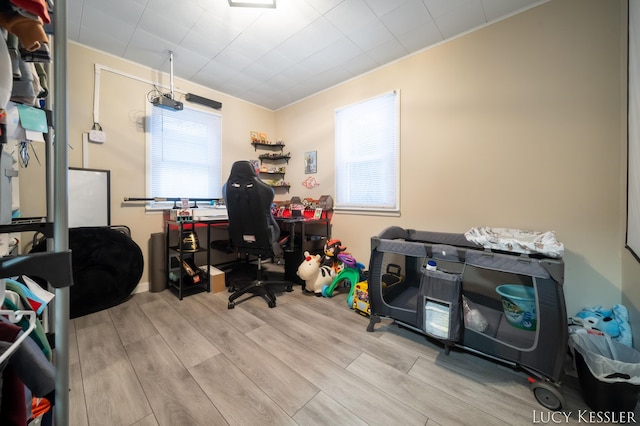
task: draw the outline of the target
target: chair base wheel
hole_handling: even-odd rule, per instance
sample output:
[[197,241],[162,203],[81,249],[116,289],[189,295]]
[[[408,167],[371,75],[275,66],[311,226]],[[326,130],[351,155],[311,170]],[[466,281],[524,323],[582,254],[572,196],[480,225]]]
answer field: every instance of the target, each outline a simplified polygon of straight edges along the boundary
[[235,305],[235,302],[228,302],[228,309],[234,309]]
[[274,308],[276,306],[276,302],[275,301],[271,301],[271,299],[268,303],[269,308]]

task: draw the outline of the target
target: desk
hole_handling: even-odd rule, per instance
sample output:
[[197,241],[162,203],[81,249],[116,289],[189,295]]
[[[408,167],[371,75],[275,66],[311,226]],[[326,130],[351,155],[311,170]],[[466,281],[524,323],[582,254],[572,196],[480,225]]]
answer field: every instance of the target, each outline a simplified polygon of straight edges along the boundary
[[[287,226],[289,233],[289,242],[287,250],[292,251],[296,250],[295,244],[296,230],[297,225],[299,224],[301,232],[300,242],[301,246],[298,250],[302,252],[307,251],[314,251],[322,249],[326,240],[330,239],[331,231],[331,219],[325,218],[316,219],[312,218],[296,217],[298,218],[280,218],[276,217],[276,221]],[[308,227],[316,226],[319,225],[324,225],[325,228],[321,234],[307,234]],[[310,239],[310,236],[316,236],[321,238],[315,239]],[[314,241],[322,241],[322,245],[319,245]]]
[[[285,218],[281,217],[274,218],[282,228],[283,224],[289,232],[289,241],[287,247],[285,247],[285,279],[292,282],[300,284],[305,284],[297,275],[297,269],[304,257],[304,252],[319,253],[323,252],[324,245],[331,237],[331,218],[319,218],[319,219],[299,217],[294,218],[290,217]],[[300,226],[300,243],[296,246],[296,228]],[[310,234],[309,231],[314,231],[314,227],[319,233]]]

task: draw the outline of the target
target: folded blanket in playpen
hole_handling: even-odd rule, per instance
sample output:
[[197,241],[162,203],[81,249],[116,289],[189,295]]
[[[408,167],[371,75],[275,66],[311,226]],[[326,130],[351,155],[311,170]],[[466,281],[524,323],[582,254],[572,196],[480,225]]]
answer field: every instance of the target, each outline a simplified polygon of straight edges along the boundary
[[540,232],[505,228],[475,227],[464,233],[467,240],[471,242],[482,246],[486,248],[526,254],[538,253],[553,258],[562,258],[564,250],[564,245],[556,239],[555,231]]

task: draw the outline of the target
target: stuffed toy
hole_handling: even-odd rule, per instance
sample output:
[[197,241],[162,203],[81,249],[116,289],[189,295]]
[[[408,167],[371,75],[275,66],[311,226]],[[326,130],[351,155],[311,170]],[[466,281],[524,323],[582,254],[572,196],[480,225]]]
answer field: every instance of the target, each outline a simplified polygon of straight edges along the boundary
[[305,257],[302,263],[298,266],[297,274],[301,279],[305,281],[305,285],[304,289],[309,292],[313,292],[318,296],[322,296],[322,288],[332,282],[335,275],[334,270],[330,267],[325,265],[321,265],[321,257],[319,254],[312,256],[307,250],[303,253]]
[[586,307],[578,313],[571,319],[573,323],[582,327],[587,333],[600,334],[605,334],[617,341],[628,346],[632,347],[632,337],[630,325],[628,319],[628,312],[625,306],[616,303],[611,310],[604,309],[600,306]]

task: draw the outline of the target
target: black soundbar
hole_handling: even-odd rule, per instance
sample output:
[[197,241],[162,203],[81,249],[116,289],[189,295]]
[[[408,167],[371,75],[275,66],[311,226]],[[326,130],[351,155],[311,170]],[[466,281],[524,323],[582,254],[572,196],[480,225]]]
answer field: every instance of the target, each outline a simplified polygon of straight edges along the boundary
[[187,93],[185,96],[185,100],[203,105],[210,107],[214,109],[220,109],[222,108],[222,104],[220,102],[205,98],[191,93]]

